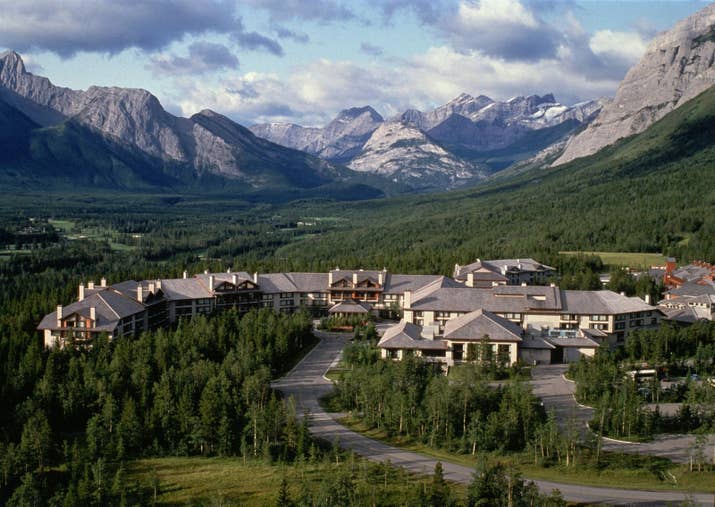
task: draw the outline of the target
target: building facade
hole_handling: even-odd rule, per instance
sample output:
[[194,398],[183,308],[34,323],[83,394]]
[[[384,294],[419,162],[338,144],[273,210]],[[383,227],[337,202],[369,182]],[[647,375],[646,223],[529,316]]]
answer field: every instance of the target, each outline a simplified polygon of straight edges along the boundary
[[39,325],[46,347],[86,343],[104,332],[112,338],[136,335],[144,331],[170,325],[183,318],[234,308],[243,313],[256,308],[268,308],[287,314],[303,309],[316,316],[354,312],[402,315],[402,322],[385,333],[379,345],[385,358],[399,358],[406,354],[415,354],[449,365],[472,358],[476,347],[492,346],[494,356],[509,364],[521,359],[530,362],[567,361],[591,353],[604,342],[614,346],[622,343],[628,331],[658,326],[662,312],[637,298],[628,298],[609,291],[566,291],[554,286],[507,285],[501,284],[482,289],[444,276],[392,274],[386,270],[372,271],[335,269],[325,273],[286,273],[250,274],[246,272],[202,273],[189,277],[185,271],[182,278],[122,282],[109,286],[104,278],[99,284],[79,285],[77,301],[45,316]]

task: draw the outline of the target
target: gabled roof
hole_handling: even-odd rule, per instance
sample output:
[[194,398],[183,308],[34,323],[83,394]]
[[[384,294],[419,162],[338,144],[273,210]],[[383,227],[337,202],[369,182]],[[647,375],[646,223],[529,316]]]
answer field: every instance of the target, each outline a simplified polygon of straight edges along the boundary
[[448,350],[447,342],[441,340],[428,340],[421,337],[421,327],[403,320],[398,324],[387,329],[378,343],[378,348],[391,349],[424,350]]
[[233,284],[233,280],[235,275],[238,286],[239,285],[244,282],[250,282],[250,284],[255,284],[253,276],[243,271],[239,272],[234,272],[208,273],[210,274],[203,273],[196,275],[195,278],[199,280],[208,288],[210,284],[210,277],[214,276],[214,287],[217,287],[223,283]]
[[480,309],[450,320],[446,322],[443,337],[447,340],[463,340],[476,341],[488,336],[490,341],[495,342],[522,342],[522,328],[511,322],[490,312]]
[[[109,289],[99,292],[95,292],[84,299],[66,306],[62,308],[63,320],[75,314],[89,320],[91,313],[91,308],[95,307],[95,327],[86,329],[92,331],[99,332],[104,331],[111,332],[117,327],[119,320],[144,311],[144,305],[113,290]],[[37,330],[52,329],[61,329],[57,325],[57,310],[44,317],[38,326]]]
[[369,313],[372,309],[372,305],[365,303],[351,300],[347,300],[336,304],[328,310],[328,313],[336,313],[359,314],[365,314]]

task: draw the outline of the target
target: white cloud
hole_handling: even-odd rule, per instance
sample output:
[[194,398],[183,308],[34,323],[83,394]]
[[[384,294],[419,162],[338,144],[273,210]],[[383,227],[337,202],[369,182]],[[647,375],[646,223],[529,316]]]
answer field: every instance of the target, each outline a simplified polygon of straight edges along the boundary
[[554,93],[557,99],[568,104],[614,93],[619,79],[587,76],[557,58],[541,60],[537,62],[509,61],[475,52],[468,53],[457,51],[448,46],[439,46],[408,59],[362,65],[353,62],[322,59],[294,69],[286,78],[273,74],[251,72],[225,79],[212,85],[203,82],[201,86],[190,84],[181,89],[182,100],[177,100],[186,116],[208,106],[245,124],[281,121],[322,127],[341,109],[356,106],[371,105],[387,118],[392,117],[410,107],[426,110],[446,102],[463,92],[486,95],[502,100],[518,95]]
[[478,3],[471,1],[461,1],[458,10],[458,14],[464,24],[475,29],[483,28],[487,25],[493,23],[503,23],[520,24],[529,27],[536,28],[539,24],[531,11],[525,8],[523,4],[517,0],[482,0]]
[[619,58],[628,62],[634,63],[644,54],[648,44],[638,32],[627,32],[607,30],[601,30],[594,33],[589,42],[590,49],[597,55],[606,57]]

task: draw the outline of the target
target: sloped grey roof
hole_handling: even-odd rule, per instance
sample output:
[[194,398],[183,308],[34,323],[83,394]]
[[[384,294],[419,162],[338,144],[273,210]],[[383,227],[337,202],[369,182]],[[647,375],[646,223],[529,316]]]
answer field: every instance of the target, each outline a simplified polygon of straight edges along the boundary
[[519,348],[530,349],[545,349],[552,350],[556,348],[555,346],[547,342],[544,338],[536,336],[526,336],[522,341]]
[[328,288],[328,273],[314,273],[292,272],[290,273],[285,273],[286,277],[290,279],[295,287],[297,292],[325,292]]
[[548,337],[546,340],[556,346],[564,347],[591,348],[598,348],[600,345],[592,339],[586,337],[566,338],[561,338]]
[[541,286],[498,286],[491,288],[469,288],[458,284],[457,288],[449,287],[443,288],[435,284],[431,284],[413,294],[410,310],[423,310],[469,312],[480,309],[495,313],[522,313],[528,311],[543,311],[559,313],[586,314],[608,314],[626,313],[655,310],[656,308],[635,297],[625,297],[611,291],[583,291],[561,290],[557,287]]
[[372,308],[370,304],[354,301],[343,301],[336,304],[329,309],[327,313],[338,313],[361,314],[366,314],[370,312]]
[[286,293],[297,292],[297,289],[293,281],[283,273],[274,273],[270,274],[259,274],[258,281],[259,288],[265,293]]
[[[63,307],[62,313],[64,318],[74,314],[78,314],[83,317],[90,318],[91,308],[95,308],[96,323],[94,328],[89,329],[93,331],[103,331],[112,332],[117,326],[120,319],[143,312],[145,307],[134,300],[112,290],[98,291],[86,297],[82,300]],[[44,317],[38,326],[37,330],[52,329],[60,329],[57,325],[57,314],[56,310]]]
[[182,278],[178,279],[168,279],[162,280],[162,290],[169,300],[185,300],[192,299],[211,298],[213,295],[209,292],[207,287],[198,278],[189,278],[185,279]]
[[394,274],[388,274],[385,286],[384,293],[389,294],[401,294],[408,290],[413,292],[429,284],[434,282],[442,277],[439,275],[416,275]]
[[97,293],[96,297],[104,300],[113,313],[117,315],[120,318],[127,317],[143,311],[145,307],[136,300],[121,294],[112,290]]
[[673,271],[672,275],[686,282],[699,280],[713,272],[713,268],[712,267],[694,264],[690,264],[678,268]]
[[489,337],[490,341],[522,342],[522,328],[515,324],[490,312],[480,309],[450,320],[446,322],[443,338],[449,340],[481,340],[485,335]]
[[711,294],[715,294],[715,283],[701,283],[687,282],[677,288],[671,289],[667,293],[674,296],[698,296]]
[[421,327],[403,320],[398,324],[387,329],[378,343],[378,348],[393,349],[424,350],[447,350],[448,346],[446,342],[441,340],[428,340],[421,337]]
[[455,279],[466,279],[467,274],[475,271],[481,268],[485,268],[496,273],[511,272],[535,272],[554,271],[555,268],[545,265],[531,258],[523,259],[510,259],[480,260],[465,266],[460,266],[455,271]]
[[703,318],[696,312],[694,308],[689,307],[674,308],[669,308],[661,307],[661,310],[664,314],[666,320],[688,324],[691,324]]

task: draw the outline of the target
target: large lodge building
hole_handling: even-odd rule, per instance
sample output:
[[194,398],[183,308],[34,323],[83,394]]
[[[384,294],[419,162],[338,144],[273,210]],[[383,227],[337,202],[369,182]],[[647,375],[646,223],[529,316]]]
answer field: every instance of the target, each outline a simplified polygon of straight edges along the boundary
[[627,333],[633,330],[658,326],[663,313],[642,300],[608,291],[580,291],[562,290],[554,285],[528,285],[523,279],[544,284],[554,270],[529,259],[476,262],[468,266],[455,266],[455,279],[437,275],[408,275],[377,271],[335,269],[325,273],[287,273],[251,274],[244,272],[204,273],[189,277],[185,271],[182,278],[123,282],[108,286],[106,280],[79,286],[77,301],[45,316],[39,325],[46,347],[85,343],[104,332],[113,338],[136,335],[144,331],[170,325],[183,318],[234,307],[241,312],[264,307],[287,313],[303,309],[317,316],[340,313],[403,314],[402,321],[387,330],[378,344],[384,358],[400,359],[409,353],[449,366],[473,357],[474,347],[490,344],[496,356],[511,364],[518,360],[543,363],[571,361],[583,354],[591,355],[604,341],[613,347],[622,343]]

